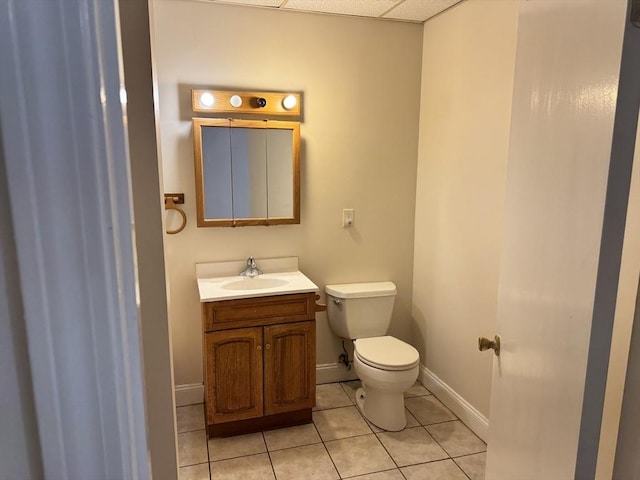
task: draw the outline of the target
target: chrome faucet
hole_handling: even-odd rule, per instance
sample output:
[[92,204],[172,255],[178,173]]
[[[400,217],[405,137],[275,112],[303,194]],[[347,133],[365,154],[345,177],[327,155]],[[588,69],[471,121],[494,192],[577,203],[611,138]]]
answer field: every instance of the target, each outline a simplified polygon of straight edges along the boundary
[[255,258],[251,256],[246,261],[247,267],[239,275],[252,278],[259,275],[263,273],[259,268],[258,270],[256,263]]

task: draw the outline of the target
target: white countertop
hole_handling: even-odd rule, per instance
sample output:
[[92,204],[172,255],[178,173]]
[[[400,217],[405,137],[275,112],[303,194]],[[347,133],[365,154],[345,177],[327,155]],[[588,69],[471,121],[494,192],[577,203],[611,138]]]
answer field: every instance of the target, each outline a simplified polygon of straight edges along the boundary
[[204,302],[300,293],[318,292],[319,288],[311,280],[298,270],[298,264],[297,257],[287,257],[275,259],[256,259],[256,264],[264,273],[252,278],[245,277],[238,275],[246,266],[246,260],[223,262],[213,262],[196,264],[196,273],[200,302]]

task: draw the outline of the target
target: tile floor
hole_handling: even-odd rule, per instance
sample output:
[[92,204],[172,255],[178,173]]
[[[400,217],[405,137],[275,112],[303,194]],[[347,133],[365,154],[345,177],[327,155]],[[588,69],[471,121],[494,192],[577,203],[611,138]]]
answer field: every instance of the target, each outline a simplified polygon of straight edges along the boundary
[[180,480],[324,480],[349,479],[372,480],[483,480],[484,476],[486,444],[475,435],[423,386],[417,382],[405,395],[406,401],[407,428],[400,432],[386,432],[367,422],[355,406],[355,391],[360,385],[359,381],[317,385],[317,399],[311,424],[227,438],[206,439],[203,404],[177,408],[179,469]]

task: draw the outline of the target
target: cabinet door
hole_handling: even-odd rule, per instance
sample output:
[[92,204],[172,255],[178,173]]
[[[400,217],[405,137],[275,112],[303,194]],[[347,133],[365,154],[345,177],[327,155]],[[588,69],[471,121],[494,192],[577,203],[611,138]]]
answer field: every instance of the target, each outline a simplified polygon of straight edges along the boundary
[[264,328],[264,339],[265,347],[264,352],[265,366],[264,370],[265,386],[265,415],[273,414],[310,408],[315,404],[315,322],[310,321],[269,326]]
[[253,328],[237,329],[214,332],[205,334],[206,352],[207,419],[209,424],[220,423],[263,416],[263,382],[262,327]]

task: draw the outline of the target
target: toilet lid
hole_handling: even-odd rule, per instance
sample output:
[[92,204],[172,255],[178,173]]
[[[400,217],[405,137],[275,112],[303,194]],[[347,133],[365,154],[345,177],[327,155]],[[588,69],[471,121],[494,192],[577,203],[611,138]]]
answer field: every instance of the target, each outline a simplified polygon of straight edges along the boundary
[[358,339],[354,342],[355,350],[355,354],[365,363],[371,366],[385,370],[403,370],[411,368],[419,362],[419,353],[414,347],[392,336],[381,336],[368,338]]

